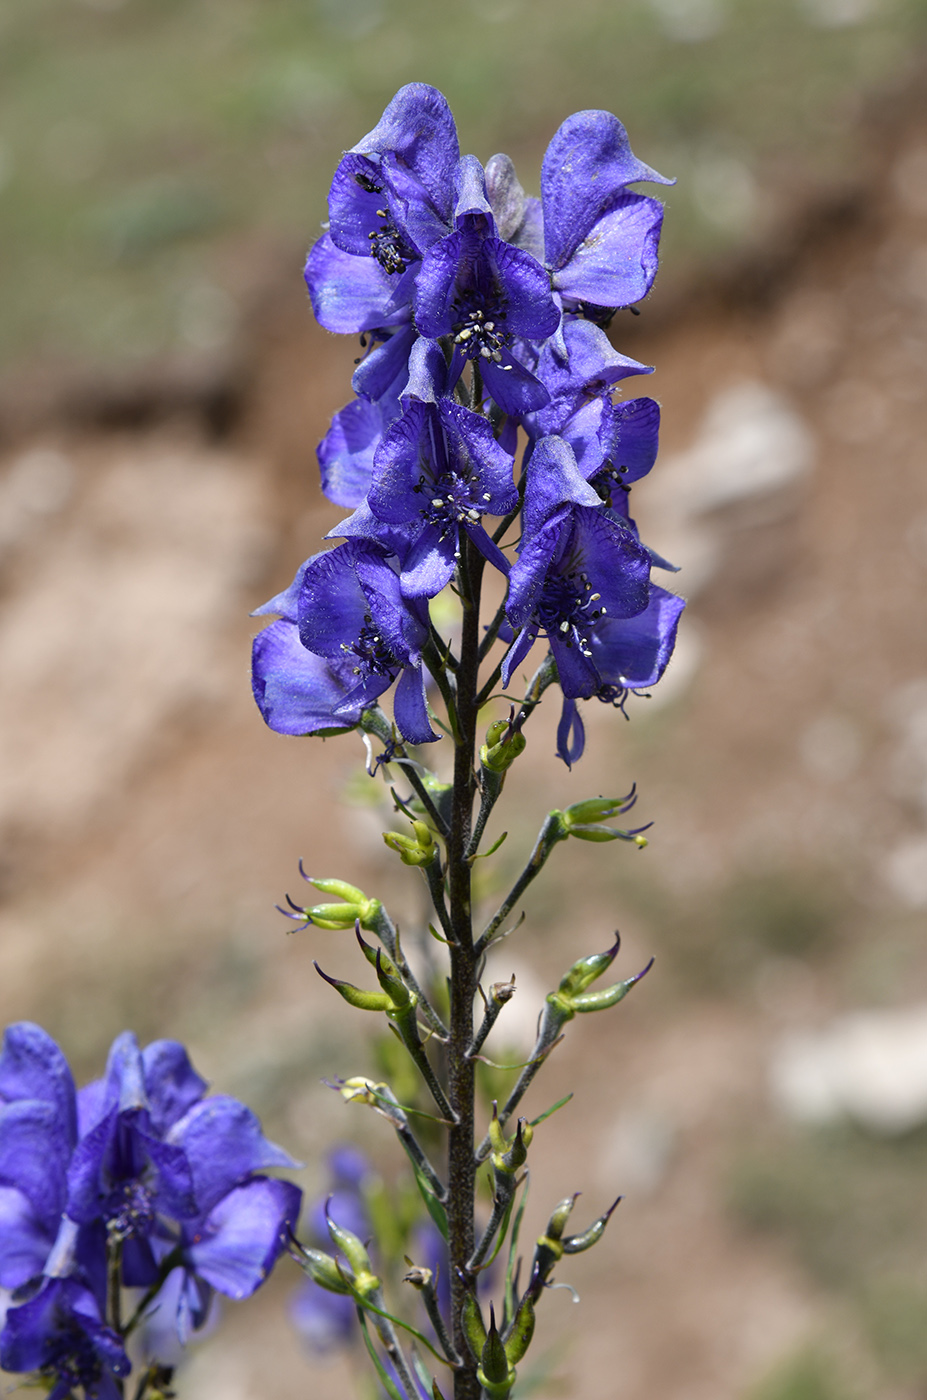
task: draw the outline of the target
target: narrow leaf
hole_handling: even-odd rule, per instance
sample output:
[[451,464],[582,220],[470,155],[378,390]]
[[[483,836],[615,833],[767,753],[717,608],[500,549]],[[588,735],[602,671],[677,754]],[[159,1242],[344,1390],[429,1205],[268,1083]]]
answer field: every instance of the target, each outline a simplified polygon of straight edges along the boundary
[[568,1103],[573,1098],[573,1092],[571,1092],[538,1117],[530,1122],[530,1126],[534,1128],[551,1116]]

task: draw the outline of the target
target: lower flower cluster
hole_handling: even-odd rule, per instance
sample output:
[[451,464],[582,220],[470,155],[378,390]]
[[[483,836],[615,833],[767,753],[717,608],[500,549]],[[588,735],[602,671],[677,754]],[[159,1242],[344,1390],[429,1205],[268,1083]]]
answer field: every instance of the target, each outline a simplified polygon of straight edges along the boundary
[[152,1378],[170,1371],[192,1334],[207,1324],[217,1292],[238,1300],[249,1296],[265,1281],[297,1222],[302,1194],[294,1184],[263,1174],[269,1168],[299,1166],[284,1150],[268,1140],[252,1110],[231,1097],[209,1094],[181,1044],[163,1039],[140,1049],[132,1032],[122,1033],[111,1047],[105,1076],[78,1091],[63,1052],[42,1028],[24,1021],[6,1030],[0,1058],[0,1366],[8,1372],[35,1372],[55,1400],[63,1400],[81,1386],[88,1400],[116,1400],[132,1367],[127,1345],[132,1336]]

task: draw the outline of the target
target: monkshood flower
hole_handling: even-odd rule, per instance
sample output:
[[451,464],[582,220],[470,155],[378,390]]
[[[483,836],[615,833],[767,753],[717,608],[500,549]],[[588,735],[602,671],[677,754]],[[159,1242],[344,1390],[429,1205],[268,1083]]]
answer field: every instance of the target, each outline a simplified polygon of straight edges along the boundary
[[590,110],[573,114],[562,124],[549,145],[542,164],[541,185],[545,264],[550,272],[554,290],[562,296],[566,309],[576,308],[595,319],[607,319],[613,310],[631,305],[646,296],[656,275],[663,210],[660,202],[627,189],[636,182],[674,183],[633,156],[624,126],[610,112]]
[[382,540],[400,556],[400,588],[406,597],[434,597],[451,581],[459,554],[461,529],[470,537],[482,554],[505,574],[509,563],[481,524],[483,514],[504,515],[518,506],[518,493],[513,480],[513,458],[496,440],[489,420],[455,402],[445,393],[448,369],[438,342],[420,339],[413,350],[401,417],[394,422],[375,452],[372,482],[364,506],[331,534]]
[[280,614],[280,620],[267,627],[255,637],[252,649],[252,689],[256,703],[268,727],[278,733],[295,736],[346,732],[358,722],[365,707],[363,699],[345,705],[347,696],[356,689],[357,677],[353,660],[342,656],[329,659],[307,650],[300,639],[298,623],[298,602],[308,561],[299,567],[291,586],[254,611],[253,615]]
[[[658,586],[651,584],[649,605],[640,613],[627,619],[603,619],[590,632],[591,661],[601,681],[600,685],[586,696],[622,709],[630,691],[647,691],[660,680],[673,653],[679,619],[685,606],[685,600]],[[570,766],[583,755],[585,739],[584,725],[575,698],[565,696],[557,736],[557,754]]]
[[61,1397],[80,1383],[88,1396],[110,1397],[126,1365],[118,1318],[107,1317],[107,1274],[118,1260],[120,1286],[159,1290],[171,1268],[180,1277],[172,1300],[158,1293],[163,1317],[171,1306],[181,1340],[205,1320],[213,1289],[235,1298],[247,1297],[265,1280],[296,1221],[302,1193],[292,1184],[257,1174],[264,1168],[299,1165],[264,1136],[256,1116],[242,1104],[225,1096],[206,1096],[206,1086],[177,1042],[159,1041],[141,1050],[129,1031],[118,1037],[111,1050],[105,1076],[75,1094],[69,1069],[58,1047],[40,1028],[24,1023],[7,1030],[0,1060],[0,1269],[2,1288],[15,1290],[6,1306],[0,1338],[0,1365],[9,1370],[38,1370]]
[[0,1339],[0,1367],[7,1371],[38,1373],[49,1386],[48,1400],[69,1400],[77,1386],[81,1387],[88,1400],[120,1400],[123,1388],[116,1381],[130,1374],[131,1366],[119,1335],[103,1322],[99,1305],[91,1290],[74,1277],[52,1277],[44,1280],[35,1296],[21,1305],[9,1309]]
[[547,637],[557,666],[563,696],[574,698],[595,694],[603,682],[591,644],[594,634],[608,619],[625,620],[644,612],[650,600],[650,557],[629,527],[602,508],[598,495],[581,477],[571,448],[562,438],[548,436],[537,445],[527,472],[522,550],[511,571],[506,610],[511,625],[520,632],[505,659],[502,672],[504,685],[541,632]]
[[67,1171],[77,1139],[77,1097],[71,1072],[59,1047],[39,1026],[22,1022],[6,1029],[0,1054],[0,1289],[17,1289],[41,1273],[57,1236],[67,1198]]
[[345,544],[314,556],[304,566],[298,604],[299,636],[304,647],[329,661],[349,662],[356,683],[335,710],[336,716],[371,706],[398,679],[394,701],[394,719],[403,738],[414,744],[439,739],[429,723],[425,694],[425,673],[421,657],[428,638],[427,604],[402,596],[398,574],[388,561],[386,549],[368,540],[352,539]]
[[459,152],[455,123],[445,98],[436,89],[416,82],[399,90],[375,128],[343,157],[335,173],[329,197],[330,230],[311,249],[304,274],[316,317],[325,328],[338,333],[370,333],[374,347],[355,375],[355,392],[379,400],[397,380],[401,389],[406,362],[415,336],[412,314],[415,281],[422,254],[451,230]]
[[422,335],[433,338],[452,334],[455,353],[450,379],[454,383],[466,359],[478,362],[489,394],[504,413],[518,414],[537,409],[548,401],[548,390],[514,357],[514,340],[543,341],[558,328],[560,312],[551,295],[549,275],[533,256],[496,236],[494,215],[486,195],[484,172],[475,157],[464,157],[460,164],[460,193],[455,212],[455,232],[434,245],[425,256],[415,284],[415,324]]
[[537,439],[554,434],[563,437],[572,448],[581,474],[586,480],[602,475],[595,485],[609,504],[614,489],[626,487],[648,473],[657,456],[660,416],[659,404],[648,398],[613,403],[612,392],[626,377],[652,373],[652,369],[615,351],[602,329],[590,322],[576,319],[564,322],[561,335],[549,340],[541,350],[536,371],[551,394],[551,402],[524,422],[530,436]]

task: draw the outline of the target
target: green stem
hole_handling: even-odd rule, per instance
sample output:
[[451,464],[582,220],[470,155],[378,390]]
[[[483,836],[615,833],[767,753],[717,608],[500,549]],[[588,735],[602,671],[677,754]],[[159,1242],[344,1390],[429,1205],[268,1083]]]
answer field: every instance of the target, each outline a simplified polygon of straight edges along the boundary
[[492,943],[498,930],[524,892],[540,872],[556,844],[564,837],[559,813],[550,813],[546,818],[528,862],[503,902],[476,943],[476,953],[481,956]]

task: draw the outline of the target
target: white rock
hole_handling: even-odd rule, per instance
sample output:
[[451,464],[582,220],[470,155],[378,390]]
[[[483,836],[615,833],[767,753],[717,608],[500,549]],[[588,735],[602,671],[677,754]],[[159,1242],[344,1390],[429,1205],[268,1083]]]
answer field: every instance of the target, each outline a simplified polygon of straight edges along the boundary
[[888,1135],[905,1132],[927,1120],[927,1005],[910,1008],[856,1013],[839,1018],[819,1032],[790,1033],[780,1041],[771,1058],[769,1070],[772,1093],[780,1108],[797,1122],[824,1123],[849,1118],[878,1133]]

